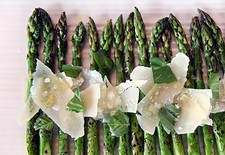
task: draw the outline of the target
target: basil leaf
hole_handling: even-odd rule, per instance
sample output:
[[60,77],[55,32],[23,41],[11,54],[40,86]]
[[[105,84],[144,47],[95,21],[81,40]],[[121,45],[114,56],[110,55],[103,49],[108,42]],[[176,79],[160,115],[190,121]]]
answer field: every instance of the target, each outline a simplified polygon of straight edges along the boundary
[[34,127],[35,130],[44,129],[50,131],[53,129],[53,125],[54,125],[52,120],[45,114],[41,114],[36,120],[33,127]]
[[209,76],[208,85],[209,87],[212,91],[212,95],[214,100],[217,101],[219,98],[219,87],[220,77],[219,73],[213,73],[215,74],[211,74],[210,78]]
[[92,55],[96,63],[97,64],[102,75],[108,75],[108,74],[112,69],[114,65],[113,61],[107,56],[106,51],[105,51],[102,49],[96,52],[93,52]]
[[151,64],[153,73],[154,83],[160,84],[165,83],[169,83],[173,82],[177,80],[171,69],[164,61],[156,57],[151,59]]
[[146,96],[139,88],[139,102]]
[[65,72],[66,76],[74,78],[77,78],[81,72],[83,70],[79,67],[70,65],[63,65],[62,68],[63,72]]
[[80,92],[79,88],[77,89],[76,90],[74,96],[67,105],[67,106],[66,110],[70,111],[77,112],[77,113],[85,111],[86,109],[82,101],[80,96]]
[[125,134],[130,130],[128,130],[129,124],[129,118],[126,114],[119,110],[109,119],[109,120],[108,124],[110,128],[111,133],[117,137],[121,136]]
[[175,120],[178,116],[180,112],[180,109],[174,104],[169,104],[164,107],[160,108],[159,112],[158,113],[160,120],[161,123],[165,131],[169,134],[173,129],[174,123],[175,125]]

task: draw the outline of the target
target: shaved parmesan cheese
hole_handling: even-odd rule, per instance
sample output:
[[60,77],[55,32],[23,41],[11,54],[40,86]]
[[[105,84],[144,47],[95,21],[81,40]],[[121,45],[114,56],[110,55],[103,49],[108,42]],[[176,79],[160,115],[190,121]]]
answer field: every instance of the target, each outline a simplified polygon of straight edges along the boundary
[[61,130],[70,135],[76,139],[84,135],[84,119],[82,115],[82,113],[78,113],[67,111],[66,108],[67,103],[73,98],[74,94],[72,90],[70,88],[67,83],[66,83],[60,78],[53,74],[52,71],[41,62],[37,60],[37,66],[36,71],[33,75],[33,85],[31,88],[31,94],[32,98],[37,105],[58,125]]
[[130,75],[131,80],[135,81],[139,81],[144,80],[145,82],[145,84],[140,86],[139,87],[142,92],[146,95],[149,91],[151,87],[154,83],[153,75],[152,70],[152,68],[141,66],[137,66],[137,68],[136,66]]
[[147,80],[126,80],[126,82],[125,83],[121,83],[117,86],[116,87],[116,88],[119,94],[120,93],[121,94],[122,93],[127,89],[130,87],[133,87],[140,88],[144,86],[146,84]]
[[199,91],[194,91],[193,89],[191,92],[187,93],[182,93],[175,97],[174,102],[179,104],[178,105],[180,106],[181,110],[180,114],[174,127],[175,131],[179,134],[193,133],[197,127],[205,124],[210,125],[212,125],[212,121],[209,117],[209,115],[211,111],[211,105],[209,96],[206,95],[206,94]]
[[117,111],[118,107],[122,102],[121,98],[116,90],[116,88],[112,86],[110,82],[105,77],[105,83],[103,84],[101,84],[101,96],[98,103],[98,116],[96,116],[100,119],[104,118],[105,113],[106,114],[110,114],[111,116]]
[[168,64],[170,67],[172,71],[176,77],[176,78],[179,82],[180,80],[183,85],[186,81],[186,78],[188,69],[189,59],[185,54],[181,53],[177,53],[175,57],[170,61],[172,62]]
[[99,83],[97,84],[93,84],[86,88],[85,90],[81,91],[81,98],[85,106],[86,110],[86,111],[83,112],[84,117],[91,117],[95,118],[97,115],[97,113],[98,101],[100,97],[100,85]]
[[[151,133],[154,133],[153,129],[157,126],[158,122],[158,119],[154,121],[152,120],[156,119],[156,114],[158,117],[158,112],[160,108],[164,107],[166,104],[170,104],[174,102],[173,101],[174,97],[182,91],[186,78],[188,67],[189,60],[187,56],[185,54],[179,53],[172,60],[170,64],[168,64],[176,77],[177,81],[166,84],[155,84],[154,82],[152,68],[142,67],[135,68],[131,77],[136,80],[148,80],[144,86],[140,88],[144,93],[146,95],[139,103],[137,109],[141,116],[139,116],[140,119],[138,120],[141,125],[143,130],[147,129],[149,130],[145,132],[150,132],[149,125],[149,124],[153,124],[151,126]],[[146,123],[147,119],[157,123],[154,123],[150,122]]]
[[157,114],[150,116],[152,117],[144,116],[137,114],[136,116],[139,124],[140,126],[145,132],[150,134],[153,135],[155,131],[155,127],[158,125],[159,121],[158,115]]
[[124,91],[124,92],[120,94],[122,101],[122,107],[124,112],[136,113],[137,109],[137,105],[139,97],[139,89],[134,87],[130,87],[128,88]]
[[26,101],[25,105],[22,111],[22,112],[19,117],[19,122],[21,125],[25,123],[31,119],[39,110],[40,108],[34,103],[32,98],[31,97],[30,95]]
[[98,71],[94,70],[89,70],[83,69],[81,77],[82,77],[84,81],[81,87],[81,90],[83,90],[90,86],[92,84],[103,83],[103,79],[102,76]]

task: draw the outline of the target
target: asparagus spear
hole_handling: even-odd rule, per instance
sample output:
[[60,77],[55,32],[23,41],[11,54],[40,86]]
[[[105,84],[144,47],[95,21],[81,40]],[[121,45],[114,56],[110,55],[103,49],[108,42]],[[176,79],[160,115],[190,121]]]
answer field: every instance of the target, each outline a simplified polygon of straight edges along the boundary
[[[208,28],[205,24],[202,24],[201,27],[201,34],[203,47],[204,53],[205,58],[207,67],[208,75],[209,77],[212,73],[216,73],[218,72],[217,65],[214,65],[216,61],[215,56],[212,51],[215,50],[213,40],[210,32]],[[205,125],[202,129],[203,134],[203,138],[205,154],[208,155],[213,155],[215,154],[214,147],[214,142],[213,131],[212,127]]]
[[[88,118],[87,121],[87,154],[90,155],[98,155],[99,153],[99,139],[98,126],[98,122],[92,118]],[[97,52],[99,49],[98,34],[95,23],[91,17],[89,17],[88,28],[89,41],[90,47],[91,62],[90,67],[92,69],[98,69],[96,62],[94,60],[93,55],[92,57],[93,52]]]
[[[149,50],[150,56],[151,58],[160,56],[158,54],[158,44],[162,36],[162,33],[167,25],[168,25],[168,17],[165,18],[163,18],[156,22],[153,27],[151,32],[149,46]],[[166,37],[162,38],[165,39],[165,38]],[[165,54],[167,53],[165,52],[164,52]]]
[[[178,46],[179,51],[185,54],[191,59],[193,59],[193,55],[190,51],[190,46],[187,40],[186,35],[183,29],[181,24],[176,17],[172,14],[170,14],[169,19],[170,26],[172,27],[176,42]],[[193,88],[194,84],[194,81],[192,80],[191,79],[195,78],[193,77],[192,77],[194,72],[194,68],[190,65],[189,64],[188,69],[187,80],[185,84],[186,87],[189,88]]]
[[[114,26],[114,46],[115,64],[117,76],[117,84],[118,84],[125,81],[124,61],[124,37],[123,22],[123,18],[121,14],[116,21],[115,25]],[[118,149],[118,153],[119,155],[123,155],[130,154],[130,146],[129,131],[124,135],[119,137]]]
[[[196,81],[194,82],[199,84],[194,86],[196,87],[194,88],[204,88],[204,85],[202,77],[202,62],[200,52],[201,44],[200,46],[201,39],[201,35],[200,24],[197,16],[191,19],[193,20],[192,21],[190,27],[190,34],[191,46],[191,50],[194,55],[194,60],[190,60],[190,64],[195,70],[195,74],[194,74]],[[202,154],[200,152],[200,147],[198,135],[198,130],[196,129],[194,133],[187,134],[187,153],[190,155]],[[198,81],[197,79],[198,76]],[[195,79],[190,79],[193,80]],[[200,78],[202,79],[199,79]]]
[[[166,24],[168,19],[166,18],[164,18],[160,20],[153,26],[150,38],[150,48],[149,50],[151,59],[153,57],[159,57],[158,51],[158,44],[162,36],[162,32],[163,32],[167,24]],[[160,154],[163,155],[172,155],[172,150],[170,141],[170,137],[163,128],[161,123],[159,123],[158,127],[157,125],[158,138],[160,150]]]
[[[62,66],[66,63],[65,58],[65,56],[67,48],[67,25],[66,16],[65,12],[63,12],[60,17],[60,18],[56,27],[56,31],[58,42],[58,67],[61,72],[62,70]],[[69,135],[65,133],[60,129],[59,130],[59,136],[58,153],[60,155],[68,155],[69,153],[69,143],[70,139]]]
[[133,50],[134,40],[134,26],[133,22],[134,14],[132,11],[128,17],[126,21],[125,27],[125,31],[124,44],[125,66],[125,72],[128,79],[129,77],[129,76],[132,71],[134,67],[134,54]]
[[135,35],[136,41],[138,45],[138,53],[141,65],[145,66],[149,66],[148,55],[148,48],[147,39],[145,31],[145,27],[141,14],[137,8],[135,6],[134,19]]
[[[73,58],[72,64],[75,66],[81,66],[81,49],[85,40],[86,32],[86,30],[83,23],[81,22],[80,22],[75,29],[72,38],[72,56],[73,54],[72,60]],[[84,137],[80,137],[79,139],[75,140],[74,145],[74,154],[77,155],[83,155],[84,153]]]
[[[141,14],[137,8],[135,6],[134,18],[133,22],[134,22],[135,35],[135,39],[138,45],[138,52],[140,64],[141,65],[145,66],[149,66],[148,53],[147,51],[148,49],[147,39],[145,31],[145,27]],[[131,114],[130,117],[131,122],[131,126],[132,140],[131,139],[132,150],[133,154],[143,154],[144,152],[144,133],[140,126],[139,127],[138,122],[135,114]]]
[[[30,89],[32,84],[33,78],[33,76],[32,75],[35,70],[36,66],[36,60],[38,57],[38,48],[40,44],[40,23],[38,15],[38,9],[35,9],[30,17],[29,16],[27,28],[28,46],[28,52],[27,56],[28,68],[28,80],[27,95],[26,93],[27,99],[28,99],[30,95]],[[38,131],[34,131],[36,130],[33,128],[34,121],[35,123],[37,116],[38,118],[39,113],[26,123],[26,141],[27,151],[28,155],[38,155],[39,145],[39,140]]]
[[[100,43],[101,49],[103,49],[106,53],[109,58],[110,56],[110,48],[112,44],[113,38],[112,22],[113,21],[109,20],[103,30],[102,35],[100,39]],[[115,136],[112,136],[110,130],[110,129],[107,123],[103,123],[103,136],[104,150],[104,154],[108,155],[112,155],[114,154],[115,142],[116,139]],[[110,75],[105,75],[108,76]],[[105,76],[104,74],[103,76]]]
[[205,12],[199,9],[198,10],[198,11],[200,15],[201,21],[207,25],[210,29],[210,31],[212,34],[212,36],[215,41],[216,46],[219,53],[220,61],[220,65],[222,65],[224,70],[225,66],[225,43],[222,36],[222,32],[220,28],[216,25],[215,21]]
[[[198,12],[200,13],[201,21],[206,24],[209,28],[211,30],[209,30],[212,34],[213,39],[215,39],[210,43],[214,43],[215,42],[216,47],[219,53],[219,57],[220,57],[218,61],[219,61],[216,67],[218,71],[219,70],[222,69],[218,66],[222,66],[223,67],[223,71],[224,73],[225,63],[225,55],[224,57],[225,51],[225,45],[224,41],[222,37],[222,33],[220,29],[216,24],[214,20],[206,13],[199,9]],[[225,134],[224,129],[225,131],[225,125],[224,123],[225,117],[224,113],[216,113],[218,114],[213,114],[213,130],[215,137],[217,146],[218,154],[220,155],[225,154]],[[216,64],[212,61],[211,60],[211,64],[215,66]],[[212,51],[215,51],[215,47],[214,50]],[[209,73],[210,75],[210,72]]]
[[[162,33],[162,44],[163,48],[162,55],[165,60],[165,61],[170,62],[171,60],[172,55],[171,42],[172,39],[170,27],[171,26],[167,25]],[[182,136],[177,134],[175,131],[173,131],[171,132],[172,142],[172,146],[173,154],[176,155],[184,155],[184,147],[182,141]],[[166,147],[167,149],[170,147]]]
[[[44,45],[44,64],[46,65],[53,70],[54,68],[54,46],[54,30],[52,22],[50,17],[46,11],[40,8],[39,9],[40,17],[42,25],[43,31],[43,39],[45,44]],[[48,155],[52,154],[52,144],[53,132],[53,128],[48,130],[42,129],[41,128],[39,132],[40,140],[40,155]],[[42,111],[39,117],[45,118],[49,116],[45,115]]]
[[[150,58],[157,57],[159,57],[158,49],[158,45],[160,41],[161,37],[163,39],[162,44],[163,42],[163,45],[167,46],[166,50],[170,49],[170,45],[169,43],[171,39],[168,35],[167,37],[164,32],[165,32],[165,29],[168,25],[168,18],[166,17],[167,18],[163,18],[156,22],[153,27],[152,30],[150,37],[150,46],[149,48]],[[159,142],[160,150],[161,154],[172,154],[171,150],[170,138],[168,134],[163,129],[161,124],[160,123],[157,127]],[[154,138],[154,136],[149,137],[151,136],[150,135],[145,133],[145,138],[151,139],[150,141],[153,149],[153,153],[152,151],[151,154],[156,154]],[[171,53],[171,51],[165,51],[164,54],[169,53]],[[167,59],[171,59],[169,55]],[[148,154],[150,153],[145,153]]]
[[163,57],[166,62],[170,62],[171,60],[172,54],[172,50],[171,46],[172,38],[171,31],[169,25],[167,25],[164,30],[162,34],[161,40],[164,51],[163,49],[162,54]]

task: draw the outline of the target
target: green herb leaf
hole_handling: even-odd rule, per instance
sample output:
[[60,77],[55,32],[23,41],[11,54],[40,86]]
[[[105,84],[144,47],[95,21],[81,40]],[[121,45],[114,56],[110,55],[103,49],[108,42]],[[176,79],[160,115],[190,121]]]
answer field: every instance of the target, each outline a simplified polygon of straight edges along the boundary
[[156,58],[152,58],[151,61],[152,70],[153,70],[154,83],[160,84],[165,83],[169,83],[173,82],[177,80],[171,69],[164,61],[160,59],[155,57]]
[[209,87],[212,91],[213,98],[216,102],[219,98],[219,85],[220,77],[219,73],[213,73],[215,74],[211,74],[210,78],[209,76],[208,85]]
[[109,120],[108,124],[110,128],[111,133],[116,136],[118,137],[123,135],[127,133],[129,125],[129,118],[126,114],[119,110],[109,119]]
[[50,131],[53,129],[53,125],[54,125],[52,120],[45,114],[43,114],[39,116],[36,120],[33,127],[34,127],[35,130],[44,129]]
[[141,90],[140,88],[139,91],[139,102],[146,96]]
[[175,123],[175,119],[176,119],[180,112],[180,109],[174,104],[169,104],[164,107],[160,108],[159,112],[158,113],[160,119],[160,123],[161,122],[164,129],[168,134],[173,130],[173,127]]
[[77,112],[82,112],[86,110],[86,109],[82,101],[80,96],[80,92],[79,88],[77,89],[76,90],[74,96],[67,105],[67,106],[66,110],[75,112],[79,113]]
[[81,72],[83,70],[79,67],[70,65],[63,65],[62,68],[63,72],[65,72],[65,73],[68,77],[77,78]]
[[112,60],[108,57],[107,56],[106,51],[105,51],[102,49],[96,52],[93,52],[92,55],[96,63],[97,64],[102,75],[108,75],[108,74],[112,69],[114,66],[114,64]]

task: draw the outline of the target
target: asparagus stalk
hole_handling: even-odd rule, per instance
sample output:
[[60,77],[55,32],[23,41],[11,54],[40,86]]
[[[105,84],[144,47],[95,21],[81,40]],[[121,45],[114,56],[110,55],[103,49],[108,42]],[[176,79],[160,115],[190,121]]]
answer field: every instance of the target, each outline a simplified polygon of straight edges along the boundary
[[170,62],[171,60],[172,54],[172,50],[171,46],[172,38],[171,31],[169,25],[167,25],[164,30],[162,34],[161,40],[162,44],[164,50],[162,50],[162,55],[164,59],[166,62]]
[[[205,24],[202,24],[201,27],[201,34],[203,47],[204,55],[206,62],[207,69],[208,73],[208,76],[211,76],[212,73],[217,73],[218,71],[216,63],[215,65],[216,61],[215,56],[213,50],[215,50],[214,43],[213,44],[213,39],[210,32],[208,28]],[[213,155],[215,154],[214,147],[214,141],[213,130],[211,126],[204,125],[202,129],[203,134],[203,138],[205,154],[208,155]]]
[[[148,53],[148,48],[147,39],[145,31],[145,27],[141,14],[137,8],[135,6],[134,17],[134,21],[133,19],[134,24],[135,34],[135,39],[137,43],[138,47],[138,53],[140,64],[141,65],[145,66],[149,66]],[[131,114],[130,117],[131,122],[131,126],[132,140],[131,139],[132,150],[133,154],[143,154],[144,152],[144,133],[140,126],[139,127],[138,122],[135,114]]]
[[225,43],[222,36],[222,32],[220,28],[216,25],[215,21],[205,12],[199,9],[198,10],[198,11],[200,15],[201,21],[207,25],[210,28],[210,32],[212,33],[212,36],[215,41],[216,46],[219,53],[218,56],[219,54],[220,60],[220,66],[221,64],[224,70],[225,66]]
[[[167,49],[171,48],[170,47],[169,40],[167,39],[172,39],[168,37],[170,36],[166,36],[164,32],[165,32],[165,29],[168,25],[168,18],[166,17],[167,18],[163,18],[156,22],[153,27],[152,30],[150,37],[150,43],[149,50],[150,58],[157,57],[159,57],[158,49],[158,45],[160,41],[161,37],[163,40],[163,45],[168,46]],[[159,141],[160,151],[161,154],[172,154],[171,150],[170,137],[163,129],[161,124],[160,123],[157,127]],[[145,153],[148,154],[156,154],[156,151],[154,138],[155,137],[145,133],[145,140],[146,138],[150,139],[153,150],[152,151],[154,152]],[[171,53],[171,51],[165,51],[164,54],[167,53]],[[149,144],[151,143],[149,142],[148,142]],[[170,60],[170,55],[169,58]]]
[[[178,46],[179,51],[185,54],[191,59],[193,59],[193,55],[190,51],[190,46],[187,40],[186,35],[183,29],[181,24],[176,17],[172,14],[170,14],[169,19],[170,26],[172,27],[176,42]],[[186,87],[189,88],[193,88],[194,84],[194,81],[192,80],[190,80],[194,78],[193,76],[192,78],[194,72],[194,68],[190,65],[189,64],[188,69],[187,80],[185,84]]]
[[[156,22],[153,27],[151,32],[149,46],[149,53],[151,58],[156,57],[160,56],[158,54],[158,43],[159,43],[161,38],[162,38],[162,33],[167,25],[168,25],[168,17],[164,18],[163,18]],[[165,36],[163,39],[166,39]],[[166,52],[163,53],[166,54]]]
[[[102,35],[100,39],[100,43],[101,49],[103,49],[106,53],[109,58],[110,56],[110,49],[113,41],[113,37],[112,22],[113,21],[109,20],[103,30]],[[107,155],[112,155],[114,154],[115,144],[115,140],[116,140],[115,136],[112,136],[110,130],[110,129],[107,123],[103,123],[103,136],[104,150],[104,154]],[[106,75],[107,76],[109,77],[109,75]],[[104,76],[106,76],[105,75],[101,75]]]
[[[88,118],[87,121],[87,154],[90,155],[98,155],[99,153],[99,139],[98,126],[98,122],[92,118]],[[97,65],[92,55],[93,53],[98,51],[99,49],[98,34],[95,23],[91,17],[89,17],[88,28],[89,41],[90,47],[90,53],[91,57],[90,68],[93,69],[98,69]]]
[[[167,25],[164,30],[162,34],[162,44],[163,48],[162,55],[165,61],[169,62],[171,61],[172,53],[171,44],[172,38],[171,34],[170,27],[171,26]],[[173,131],[171,132],[172,142],[172,146],[173,154],[176,155],[184,155],[184,147],[182,141],[182,136],[177,134],[175,131]]]
[[[117,76],[117,84],[118,84],[125,81],[124,61],[124,37],[123,22],[123,18],[121,14],[116,21],[115,25],[114,26],[114,46],[115,64]],[[123,155],[130,154],[130,146],[129,131],[124,135],[119,137],[118,149],[118,153],[119,155]]]
[[134,67],[134,53],[133,49],[134,43],[134,26],[133,22],[134,14],[132,11],[128,17],[126,21],[125,27],[125,31],[124,34],[125,32],[124,43],[124,51],[125,59],[124,57],[125,63],[125,72],[128,79],[129,77],[129,76],[132,71]]
[[[62,67],[65,63],[66,64],[65,58],[67,47],[67,25],[66,16],[65,12],[63,12],[60,17],[60,18],[56,27],[56,31],[58,43],[58,67],[60,71],[62,71]],[[60,155],[68,155],[69,153],[69,143],[70,139],[69,135],[65,133],[60,129],[59,130],[59,136],[58,153]]]
[[[199,14],[200,12],[201,21],[204,23],[208,26],[210,30],[208,30],[212,33],[212,37],[214,40],[210,43],[215,43],[215,46],[217,49],[219,53],[219,61],[216,68],[219,70],[223,67],[223,71],[224,73],[225,63],[225,55],[224,57],[225,51],[225,45],[220,28],[216,25],[215,21],[206,13],[201,10],[198,10]],[[218,114],[213,114],[213,130],[216,141],[218,153],[220,155],[225,154],[225,134],[224,129],[225,131],[225,125],[224,123],[225,117],[224,113],[216,113]],[[211,60],[211,64],[215,66],[216,64],[212,61]],[[215,48],[214,48],[213,53],[215,50]],[[221,68],[219,67],[222,66]]]
[[[198,85],[195,85],[195,88],[204,88],[204,85],[202,77],[202,62],[200,53],[201,43],[200,45],[201,39],[201,32],[200,25],[199,21],[197,17],[194,17],[192,20],[190,27],[190,34],[191,46],[191,50],[194,55],[194,60],[190,60],[190,65],[195,69],[195,73],[194,75],[196,78],[195,84],[198,83]],[[194,155],[198,154],[200,155],[200,147],[198,135],[198,130],[196,129],[194,133],[187,134],[187,153],[190,155]],[[191,79],[189,80],[193,80],[195,79]],[[198,81],[197,79],[198,76]],[[199,79],[200,78],[202,79]]]
[[[28,99],[30,95],[30,89],[32,84],[33,78],[33,76],[32,75],[35,70],[36,66],[36,60],[38,57],[38,48],[40,44],[40,24],[38,14],[38,9],[35,9],[30,17],[29,16],[27,28],[28,46],[28,52],[27,56],[28,68],[28,84],[26,98]],[[27,151],[28,155],[38,155],[39,145],[39,140],[38,131],[34,131],[36,130],[33,128],[34,121],[35,123],[37,116],[38,118],[39,113],[26,123],[26,141]]]
[[135,35],[136,41],[138,45],[138,53],[141,65],[145,66],[149,66],[148,55],[148,48],[147,39],[145,31],[145,27],[141,14],[137,8],[135,6],[134,19]]
[[[46,65],[53,70],[54,70],[54,48],[54,30],[52,22],[50,17],[46,11],[40,8],[39,9],[40,17],[42,25],[43,31],[43,39],[45,44],[44,45],[44,64]],[[53,128],[49,130],[42,129],[41,128],[39,132],[40,140],[40,155],[48,155],[52,154],[52,144],[53,132]],[[43,118],[48,117],[48,116],[42,112],[41,113],[39,117],[41,117]]]
[[[83,42],[84,44],[86,34],[86,30],[83,23],[81,22],[80,22],[75,29],[72,38],[72,64],[75,66],[81,66],[81,49],[83,46]],[[83,155],[84,153],[84,137],[80,137],[80,138],[74,141],[74,154],[77,155]]]
[[[158,51],[158,46],[159,42],[162,37],[162,33],[166,27],[168,18],[164,18],[160,20],[153,26],[150,38],[150,46],[149,51],[151,59],[153,57],[159,57]],[[160,150],[160,154],[163,155],[172,155],[172,150],[170,141],[170,137],[163,128],[161,123],[159,123],[158,127],[157,125],[158,138]],[[169,39],[168,37],[167,39]]]

